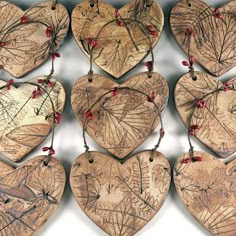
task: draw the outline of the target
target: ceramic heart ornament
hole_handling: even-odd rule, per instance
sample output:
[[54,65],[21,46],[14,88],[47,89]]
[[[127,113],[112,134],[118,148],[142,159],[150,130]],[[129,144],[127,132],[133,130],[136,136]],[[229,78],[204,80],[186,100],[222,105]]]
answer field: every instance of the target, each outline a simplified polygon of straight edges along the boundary
[[191,131],[191,127],[197,127],[194,134],[199,140],[219,156],[224,158],[229,156],[236,151],[236,78],[223,83],[204,73],[196,72],[197,80],[193,81],[189,73],[180,78],[175,87],[175,101],[177,110],[181,118],[185,124]]
[[[0,89],[0,154],[8,158],[13,161],[19,161],[47,138],[52,128],[53,123],[52,118],[53,110],[51,101],[53,102],[55,110],[60,113],[63,111],[66,97],[64,89],[60,83],[54,79],[51,78],[52,88],[45,84],[43,87],[45,91],[34,99],[32,97],[32,93],[38,87],[30,84],[24,84],[17,88],[12,85],[10,90],[5,89],[7,88]],[[38,77],[29,81],[29,82],[37,85],[37,81],[46,79],[46,77]],[[0,87],[7,85],[5,81],[0,80]]]
[[135,155],[122,164],[118,161],[104,154],[97,152],[90,152],[93,162],[89,162],[87,152],[81,155],[73,163],[70,176],[70,182],[73,193],[82,210],[86,213],[89,218],[107,233],[110,235],[133,235],[145,226],[154,216],[159,210],[163,204],[168,193],[171,179],[171,169],[168,161],[160,152],[155,152],[151,162],[150,157],[152,151],[144,151]]
[[90,40],[96,39],[96,47],[93,47],[92,54],[92,59],[95,64],[114,77],[118,79],[137,65],[145,58],[158,41],[163,27],[164,19],[162,10],[158,4],[153,1],[148,2],[143,0],[133,1],[123,7],[118,11],[110,5],[99,0],[94,5],[90,5],[92,1],[86,0],[76,6],[72,14],[72,30],[75,38],[80,48],[89,57],[91,54]]
[[64,169],[60,162],[53,158],[52,157],[47,167],[44,163],[44,161],[47,156],[39,156],[27,161],[22,165],[15,169],[8,165],[0,161],[0,167],[1,171],[0,176],[0,189],[1,193],[0,200],[0,231],[1,235],[6,235],[17,236],[21,235],[28,236],[34,235],[39,229],[49,218],[54,212],[58,206],[64,190],[66,177]]
[[118,91],[114,94],[110,93],[106,96],[99,100],[100,97],[113,89],[119,90],[119,87],[126,87],[133,88],[153,97],[160,111],[163,112],[168,100],[169,91],[167,82],[157,73],[152,73],[152,78],[148,78],[148,73],[140,73],[130,78],[124,83],[120,85],[115,82],[100,75],[93,75],[93,83],[88,83],[88,76],[85,76],[77,80],[72,90],[71,98],[72,106],[74,112],[81,125],[83,126],[86,118],[86,113],[92,104],[96,103],[92,110],[94,119],[89,121],[86,126],[86,130],[91,137],[100,145],[115,156],[120,159],[124,158],[141,144],[142,144],[159,123],[160,119],[157,112],[152,103],[148,101],[146,96],[134,91],[126,90]]
[[190,1],[182,0],[172,9],[170,17],[170,23],[173,34],[181,47],[189,56],[194,55],[197,61],[211,73],[216,76],[220,76],[232,68],[236,65],[235,40],[236,26],[235,28],[236,20],[235,16],[236,6],[236,1],[230,1],[222,7],[216,9],[212,7],[200,0],[192,0]]
[[176,189],[181,199],[189,211],[199,222],[202,225],[214,235],[235,236],[236,234],[236,160],[229,163],[227,165],[208,154],[201,152],[194,152],[194,157],[201,158],[201,161],[191,162],[185,162],[190,157],[188,153],[180,157],[175,164],[174,182],[175,182]]
[[22,10],[13,4],[5,1],[0,1],[0,13],[1,17],[0,26],[0,67],[8,72],[15,77],[20,77],[42,64],[51,54],[54,51],[61,45],[67,33],[69,26],[69,16],[67,11],[63,5],[59,4],[53,10],[53,2],[43,2],[36,5],[25,11]]

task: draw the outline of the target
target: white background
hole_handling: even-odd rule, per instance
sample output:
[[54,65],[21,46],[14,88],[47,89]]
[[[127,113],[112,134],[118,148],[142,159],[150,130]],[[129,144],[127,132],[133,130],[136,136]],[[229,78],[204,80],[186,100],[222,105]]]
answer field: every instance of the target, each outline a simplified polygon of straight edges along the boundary
[[[83,152],[82,130],[73,113],[70,103],[70,92],[75,80],[87,73],[89,69],[89,60],[81,51],[77,45],[70,31],[68,36],[60,52],[62,56],[60,59],[56,59],[56,68],[55,77],[64,84],[67,94],[67,101],[63,117],[62,124],[56,128],[55,142],[56,156],[64,165],[67,173],[67,182],[64,196],[58,209],[51,219],[41,229],[38,234],[40,236],[62,236],[66,235],[101,236],[106,234],[89,219],[82,211],[77,204],[70,189],[68,178],[72,161]],[[171,8],[179,1],[175,0],[158,0],[165,14],[165,26],[160,40],[154,50],[156,60],[155,65],[155,70],[165,77],[169,84],[170,88],[170,95],[169,104],[163,118],[166,135],[159,150],[167,157],[173,166],[176,159],[182,154],[188,151],[187,132],[174,107],[173,94],[174,85],[179,77],[186,72],[186,67],[182,66],[181,61],[188,59],[184,52],[180,49],[172,35],[169,26],[169,15]],[[151,236],[162,235],[200,236],[205,235],[210,235],[188,212],[179,199],[172,182],[170,191],[166,201],[161,209],[148,225],[147,225],[137,234],[138,236],[145,235]],[[43,65],[23,78],[26,80],[38,76],[48,74],[50,69],[50,62],[48,61]],[[11,0],[11,2],[25,9],[41,1],[39,0]],[[152,148],[157,137],[157,133],[154,132],[137,151]],[[50,141],[50,136],[43,144],[25,158],[29,159],[42,153],[40,147],[49,145]],[[64,3],[70,13],[79,0],[62,0],[58,2]],[[125,80],[132,75],[145,70],[142,64],[126,75],[120,82]],[[130,1],[127,0],[105,0],[118,8]],[[216,8],[229,1],[221,0],[206,0]],[[236,72],[235,68],[220,78],[220,80],[226,80],[232,78]],[[193,140],[195,150],[201,150],[211,153],[196,140]],[[102,151],[91,139],[87,139],[90,145],[92,150],[98,150]],[[12,78],[5,72],[0,72],[0,77],[4,79]],[[95,66],[93,71],[107,75]],[[205,71],[202,67],[196,65],[196,70]]]

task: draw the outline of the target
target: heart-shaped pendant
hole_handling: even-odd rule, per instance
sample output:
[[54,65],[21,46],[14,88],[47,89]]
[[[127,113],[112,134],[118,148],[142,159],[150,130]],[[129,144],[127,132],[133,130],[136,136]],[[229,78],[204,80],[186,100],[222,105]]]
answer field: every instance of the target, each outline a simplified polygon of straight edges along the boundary
[[[24,84],[17,88],[11,86],[10,90],[5,89],[7,88],[0,89],[0,153],[11,160],[16,162],[21,160],[27,154],[44,141],[49,134],[52,128],[52,116],[53,112],[52,103],[53,102],[55,111],[60,113],[63,111],[66,97],[64,89],[60,82],[59,82],[54,79],[50,79],[52,88],[46,84],[42,86],[46,92],[44,92],[35,99],[32,98],[32,93],[37,87],[30,84]],[[46,79],[46,77],[38,77],[29,81],[29,83],[37,84],[38,81]],[[7,84],[5,81],[0,80],[0,87],[1,87]]]
[[46,60],[52,52],[56,50],[61,45],[67,33],[69,26],[69,21],[70,21],[68,13],[66,9],[63,5],[59,4],[56,5],[55,10],[53,7],[53,2],[42,2],[32,7],[25,11],[23,11],[15,5],[5,1],[0,1],[0,13],[1,17],[0,26],[0,67],[8,72],[15,77],[20,77],[36,68]]
[[170,21],[171,29],[177,41],[182,48],[189,56],[193,54],[197,61],[211,73],[216,76],[220,76],[232,68],[236,65],[235,41],[236,27],[235,28],[236,21],[235,15],[236,5],[236,1],[231,1],[220,8],[215,9],[207,4],[200,0],[192,0],[190,1],[182,0],[171,10]]
[[70,177],[70,182],[72,190],[77,201],[80,206],[90,219],[106,232],[110,235],[133,235],[145,226],[154,216],[159,210],[164,202],[169,190],[171,178],[171,169],[168,161],[160,152],[155,152],[151,160],[150,158],[152,151],[144,151],[135,155],[122,164],[118,161],[111,158],[105,154],[98,152],[88,152],[93,161],[88,159],[88,153],[84,153],[75,160],[72,166]]
[[[229,163],[227,165],[208,154],[201,152],[194,152],[194,157],[193,161],[185,161],[189,159],[189,152],[178,159],[175,165],[174,180],[177,191],[181,199],[189,211],[199,222],[202,225],[214,235],[235,236],[236,234],[236,160]],[[194,161],[198,159],[202,161]]]
[[[157,112],[152,103],[148,101],[146,96],[140,94],[134,91],[123,90],[112,95],[109,94],[99,101],[93,109],[94,119],[89,121],[86,127],[86,130],[91,137],[100,145],[119,159],[123,159],[131,152],[144,142],[144,141],[157,126],[159,123],[160,119]],[[169,93],[168,84],[158,73],[152,73],[152,78],[148,78],[148,73],[139,73],[120,85],[115,82],[100,75],[93,75],[93,83],[88,82],[88,76],[85,76],[77,80],[72,90],[71,100],[74,113],[82,126],[83,126],[86,117],[86,113],[92,104],[108,91],[119,89],[119,86],[133,88],[152,96],[160,111],[162,113],[167,104]]]
[[22,165],[15,169],[8,165],[0,161],[0,231],[1,235],[6,235],[17,236],[21,235],[28,236],[34,235],[37,230],[45,223],[54,212],[58,206],[64,190],[66,178],[64,168],[58,160],[51,158],[50,162],[46,166],[44,162],[47,156],[39,156],[27,161]]
[[76,6],[72,14],[72,30],[75,38],[80,48],[87,56],[91,56],[90,40],[95,39],[97,40],[96,47],[93,47],[92,52],[93,62],[109,74],[118,79],[137,65],[144,59],[155,45],[160,37],[164,22],[164,18],[162,10],[158,4],[153,1],[149,4],[144,0],[133,1],[120,9],[118,11],[110,5],[99,0],[93,5],[91,5],[91,1],[85,0]]
[[236,151],[236,90],[235,92],[236,84],[236,78],[223,83],[206,74],[198,72],[194,72],[198,79],[194,82],[189,73],[180,78],[175,87],[175,101],[177,110],[182,120],[189,129],[192,127],[198,127],[194,135],[205,145],[218,155],[224,158],[229,156]]

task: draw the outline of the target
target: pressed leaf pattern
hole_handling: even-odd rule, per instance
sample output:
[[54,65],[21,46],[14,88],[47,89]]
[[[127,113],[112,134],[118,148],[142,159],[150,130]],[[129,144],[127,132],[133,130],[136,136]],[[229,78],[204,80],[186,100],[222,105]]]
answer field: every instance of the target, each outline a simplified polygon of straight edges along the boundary
[[[181,0],[172,10],[170,20],[172,31],[181,47],[183,48],[188,55],[194,55],[197,60],[210,72],[214,75],[219,76],[223,74],[235,66],[236,62],[235,45],[236,39],[235,37],[236,21],[235,17],[236,5],[235,1],[231,1],[220,8],[215,9],[203,2],[198,0],[191,0],[191,7],[186,0]],[[191,35],[186,35],[186,29],[190,29]],[[218,13],[222,17],[216,17]]]
[[[236,117],[234,111],[234,106],[236,106],[236,94],[235,90],[223,91],[215,91],[223,86],[223,83],[204,73],[196,73],[197,81],[192,81],[189,74],[187,74],[180,78],[175,89],[175,99],[176,107],[181,118],[187,127],[191,125],[197,124],[201,127],[195,136],[208,147],[213,150],[216,154],[222,157],[227,157],[236,151]],[[195,102],[203,97],[207,104],[205,109],[200,109],[196,107]],[[228,80],[232,87],[235,87],[236,79]]]
[[[93,108],[94,120],[89,122],[86,128],[87,132],[103,147],[118,158],[122,159],[126,156],[143,142],[158,124],[160,120],[157,112],[152,104],[147,101],[147,97],[134,91],[120,90],[116,96],[109,94],[103,99]],[[167,103],[169,92],[168,86],[166,82],[159,74],[153,73],[152,75],[152,79],[148,78],[147,73],[140,73],[128,79],[124,84],[120,85],[100,75],[93,75],[94,82],[89,84],[87,76],[80,78],[75,84],[72,90],[71,98],[72,106],[75,114],[82,125],[83,125],[85,118],[85,113],[96,100],[100,97],[115,87],[127,87],[136,89],[148,95],[154,92],[156,96],[155,101],[161,113],[163,112]]]
[[[112,6],[99,0],[95,5],[95,7],[90,7],[90,1],[84,1],[76,6],[72,14],[72,27],[73,33],[79,46],[88,57],[89,55],[89,49],[87,41],[88,37],[97,38],[98,44],[93,50],[93,61],[104,70],[113,76],[119,78],[142,61],[150,51],[150,48],[155,46],[160,36],[162,30],[164,18],[161,8],[153,1],[150,7],[146,7],[146,1],[140,0],[131,2],[119,10],[119,14],[125,25],[124,27],[119,27],[114,17],[115,10]],[[149,35],[148,28],[151,24],[153,30],[156,31],[157,35]]]
[[[1,17],[0,28],[0,42],[6,42],[6,45],[0,47],[0,63],[6,71],[7,71],[15,77],[20,77],[37,67],[41,64],[50,56],[51,52],[59,47],[63,41],[67,33],[69,26],[69,16],[66,9],[61,4],[57,4],[56,9],[52,11],[52,2],[46,2],[40,3],[29,9],[24,12],[19,8],[12,4],[5,1],[0,1],[0,13]],[[48,26],[53,27],[53,39],[46,37],[45,32]],[[25,24],[21,24],[21,16],[25,16],[29,21]]]
[[93,163],[89,163],[87,153],[83,154],[76,159],[72,166],[70,178],[70,182],[72,190],[78,203],[84,212],[101,228],[110,235],[122,235],[124,236],[133,235],[148,223],[158,211],[162,205],[168,192],[171,178],[170,174],[166,175],[160,175],[159,181],[165,183],[165,191],[155,184],[152,177],[152,169],[159,165],[163,166],[170,172],[170,166],[166,158],[161,153],[155,152],[153,162],[148,161],[152,151],[145,151],[137,154],[122,164],[106,155],[98,152],[90,152],[90,155],[93,159]]
[[0,163],[1,168],[0,185],[0,235],[25,236],[34,235],[37,230],[42,226],[56,209],[63,193],[65,184],[65,173],[63,167],[56,159],[52,158],[48,166],[44,165],[45,156],[41,156],[28,161],[23,165],[15,169],[3,163]]
[[236,160],[226,165],[212,156],[201,152],[194,152],[194,155],[202,157],[202,161],[188,164],[184,164],[183,160],[189,157],[189,154],[185,154],[179,158],[175,165],[174,181],[178,194],[193,216],[214,235],[231,236],[236,235],[236,199],[232,190],[231,186],[236,184],[235,174],[231,171],[236,169]]
[[[53,88],[46,86],[44,88],[47,92],[44,93],[36,99],[32,99],[32,93],[36,87],[27,83],[17,88],[12,86],[11,90],[1,89],[0,92],[0,144],[0,154],[1,154],[14,161],[19,161],[28,153],[42,142],[43,142],[50,132],[52,128],[52,119],[46,119],[46,117],[51,115],[53,112],[51,101],[52,99],[56,111],[60,113],[64,110],[65,97],[65,93],[61,84],[54,79],[51,79],[54,84]],[[36,84],[38,79],[46,79],[43,77],[33,79],[29,81]],[[1,81],[0,85],[4,85],[6,82]]]

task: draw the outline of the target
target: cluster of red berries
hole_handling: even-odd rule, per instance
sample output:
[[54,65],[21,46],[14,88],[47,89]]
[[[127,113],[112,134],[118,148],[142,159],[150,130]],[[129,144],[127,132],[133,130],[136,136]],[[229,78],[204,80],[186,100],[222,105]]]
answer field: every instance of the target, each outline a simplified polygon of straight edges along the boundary
[[94,39],[90,37],[86,40],[88,41],[89,48],[93,48],[92,49],[96,47],[98,44],[98,40],[96,39]]
[[153,100],[156,98],[156,94],[155,91],[152,91],[150,96],[147,97],[147,101],[149,102],[153,102],[151,101]]
[[49,154],[50,156],[55,154],[55,150],[51,147],[43,147],[42,150],[44,152],[49,151]]
[[8,81],[6,87],[5,85],[6,90],[10,90],[11,89],[11,85],[13,85],[14,81],[13,79],[12,79]]
[[220,12],[219,8],[216,8],[213,13],[213,14],[216,18],[221,19],[223,18],[223,16]]
[[118,19],[120,15],[118,10],[115,10],[115,13],[114,13],[117,25],[121,27],[125,26],[124,25],[124,23],[120,20]]
[[89,119],[90,120],[94,120],[94,116],[92,112],[90,111],[92,110],[87,110],[85,113],[85,117]]
[[191,162],[199,162],[203,160],[203,158],[198,156],[190,158],[188,158],[184,159],[183,162],[185,164],[187,164]]
[[149,34],[153,36],[157,36],[158,34],[159,33],[155,30],[154,30],[152,25],[148,25],[147,27]]
[[185,66],[192,67],[195,61],[195,58],[192,54],[189,58],[189,62],[185,61],[182,61],[182,64]]
[[203,109],[206,108],[207,102],[201,99],[201,101],[199,98],[197,101],[196,99],[195,105],[198,107]]
[[38,84],[41,84],[41,86],[45,84],[47,84],[49,88],[50,86],[52,88],[55,84],[50,81],[51,80],[38,79],[37,83],[38,81]]
[[195,136],[197,131],[201,128],[199,125],[191,125],[189,130],[189,134],[192,136]]
[[225,92],[229,90],[230,88],[230,83],[227,81],[223,83],[223,87],[224,85],[223,90],[224,92],[225,90]]

